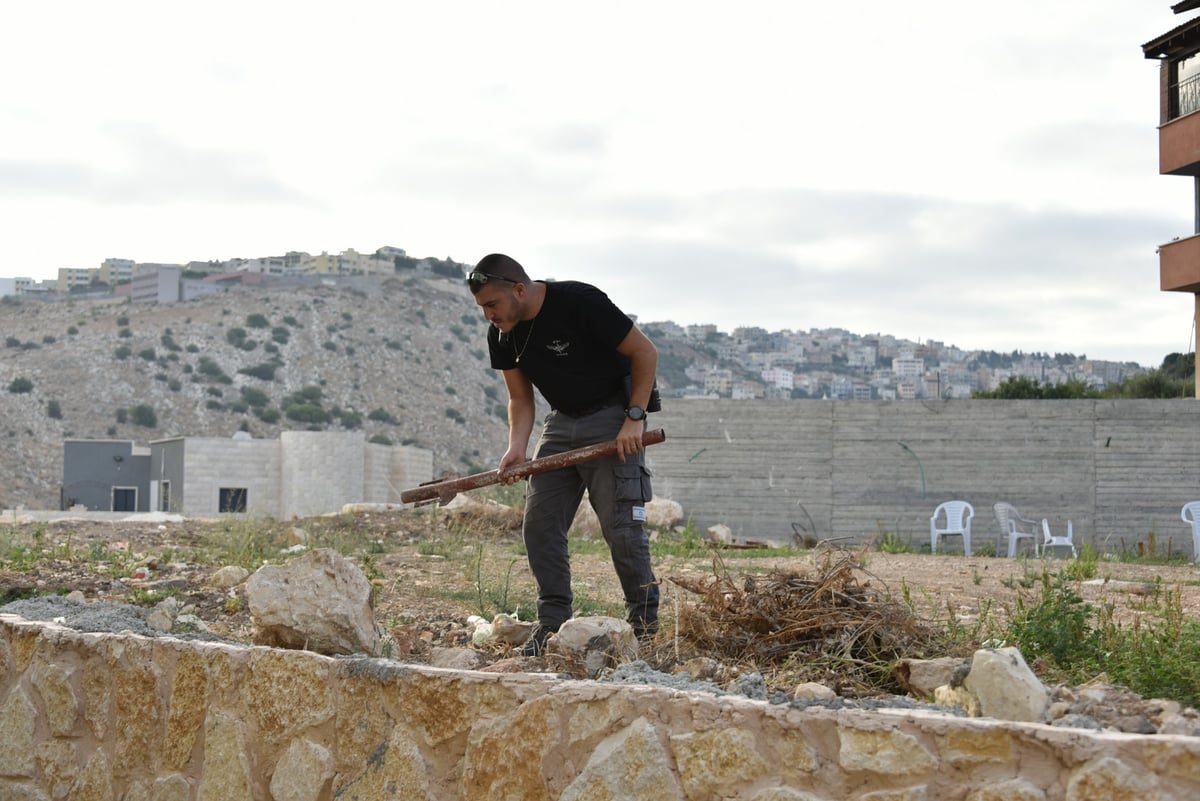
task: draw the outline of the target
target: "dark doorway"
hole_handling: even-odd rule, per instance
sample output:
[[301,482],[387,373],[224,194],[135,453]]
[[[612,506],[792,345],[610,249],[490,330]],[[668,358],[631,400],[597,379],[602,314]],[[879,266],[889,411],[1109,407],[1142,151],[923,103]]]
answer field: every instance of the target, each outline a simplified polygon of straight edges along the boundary
[[113,487],[112,511],[123,512],[136,512],[137,488],[127,488]]

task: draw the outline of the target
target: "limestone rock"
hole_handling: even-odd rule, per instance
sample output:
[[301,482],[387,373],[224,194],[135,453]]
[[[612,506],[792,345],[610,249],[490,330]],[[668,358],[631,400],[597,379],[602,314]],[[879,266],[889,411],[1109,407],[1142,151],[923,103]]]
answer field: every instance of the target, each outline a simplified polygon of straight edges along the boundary
[[836,692],[825,685],[815,682],[807,682],[796,686],[793,691],[793,699],[832,699],[837,697]]
[[250,575],[249,571],[245,568],[238,565],[227,565],[215,571],[209,579],[209,583],[214,587],[224,589],[233,587],[245,581]]
[[[660,498],[656,496],[645,504],[646,517],[644,523],[646,528],[668,530],[684,521],[682,505],[669,499]],[[572,528],[597,536],[600,532],[598,520],[585,494],[585,501],[581,503],[572,524]]]
[[1047,689],[1028,666],[1018,648],[1009,647],[1000,649],[981,649],[974,654],[970,670],[963,685],[979,699],[980,711],[983,716],[1004,720],[1031,722],[1044,722],[1050,696]]
[[255,642],[264,645],[309,650],[328,655],[376,653],[382,634],[373,614],[371,583],[356,565],[331,549],[316,549],[282,566],[268,565],[261,568],[247,581],[246,590],[250,612],[256,627]]
[[935,689],[933,694],[934,702],[939,705],[958,708],[963,710],[969,715],[975,717],[981,716],[979,698],[962,686],[943,685]]
[[656,736],[653,726],[644,718],[638,718],[631,725],[606,739],[595,749],[581,773],[562,793],[559,801],[584,801],[597,798],[630,799],[683,800],[684,796],[678,780],[672,772],[668,755]]
[[435,667],[462,670],[475,670],[482,666],[485,660],[479,652],[469,648],[439,648],[432,648],[429,664]]
[[715,524],[706,530],[707,539],[711,542],[718,545],[728,545],[732,543],[733,539],[733,533],[731,528],[723,524]]
[[934,659],[903,659],[899,661],[894,672],[897,682],[907,693],[923,697],[931,697],[939,686],[957,684],[956,674],[964,664],[964,660],[956,657],[945,657]]
[[299,738],[292,741],[276,766],[270,782],[271,797],[276,801],[315,801],[333,775],[333,759],[327,749],[308,740]]
[[497,614],[491,622],[492,634],[492,639],[515,646],[519,646],[527,641],[532,633],[534,624],[530,622],[520,621],[507,614]]
[[567,621],[546,641],[546,653],[564,661],[576,670],[568,672],[580,672],[588,678],[595,678],[605,668],[636,659],[638,650],[632,628],[628,622],[605,616],[571,618]]

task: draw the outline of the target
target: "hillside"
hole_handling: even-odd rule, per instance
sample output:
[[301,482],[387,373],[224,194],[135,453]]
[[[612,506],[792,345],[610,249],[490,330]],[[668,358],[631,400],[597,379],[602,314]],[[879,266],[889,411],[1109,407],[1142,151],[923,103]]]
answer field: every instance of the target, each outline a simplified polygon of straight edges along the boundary
[[177,436],[229,437],[242,428],[257,438],[276,438],[281,430],[315,428],[327,430],[361,429],[368,438],[432,449],[435,471],[472,472],[493,467],[506,446],[503,381],[487,364],[485,339],[486,324],[464,285],[444,278],[408,276],[294,288],[239,288],[192,302],[169,305],[131,304],[123,300],[47,302],[5,300],[0,303],[0,327],[7,346],[0,350],[0,428],[7,457],[0,464],[0,507],[58,508],[64,438],[119,438],[140,443]]

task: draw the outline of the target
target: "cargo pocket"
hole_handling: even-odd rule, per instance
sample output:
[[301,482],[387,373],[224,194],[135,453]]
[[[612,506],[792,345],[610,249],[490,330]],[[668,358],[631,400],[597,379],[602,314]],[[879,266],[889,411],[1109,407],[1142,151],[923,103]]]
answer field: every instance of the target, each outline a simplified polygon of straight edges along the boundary
[[619,526],[643,523],[645,519],[645,503],[652,498],[651,473],[644,465],[634,464],[618,464],[614,466],[615,488],[616,521]]

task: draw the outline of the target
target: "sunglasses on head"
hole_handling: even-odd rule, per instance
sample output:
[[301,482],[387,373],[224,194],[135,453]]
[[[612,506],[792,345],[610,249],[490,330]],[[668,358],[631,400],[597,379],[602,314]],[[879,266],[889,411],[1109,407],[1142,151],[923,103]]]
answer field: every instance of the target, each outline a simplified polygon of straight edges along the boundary
[[467,278],[468,283],[481,286],[487,283],[491,280],[498,280],[516,284],[521,282],[513,279],[497,275],[479,271],[472,271]]

